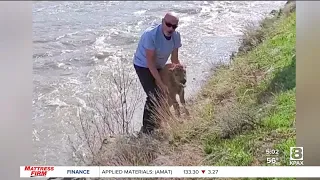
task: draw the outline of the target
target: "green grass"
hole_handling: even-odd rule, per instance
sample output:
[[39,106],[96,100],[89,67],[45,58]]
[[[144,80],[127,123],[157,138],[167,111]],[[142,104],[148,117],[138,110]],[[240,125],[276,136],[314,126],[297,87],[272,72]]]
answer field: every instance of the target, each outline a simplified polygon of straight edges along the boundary
[[213,143],[218,141],[208,141],[205,145],[205,152],[213,155],[209,159],[217,166],[230,166],[234,165],[245,166],[249,164],[253,160],[251,155],[250,154],[251,148],[253,142],[249,140],[252,138],[252,135],[241,135],[229,141],[222,141],[218,142],[219,146],[214,145],[216,144]]
[[296,145],[296,141],[295,137],[291,137],[291,138],[285,140],[280,143],[279,143],[275,145],[275,149],[277,149],[281,152],[280,155],[281,165],[289,166],[289,153],[290,147],[294,147]]
[[[250,130],[241,130],[240,126],[239,133],[228,138],[223,138],[215,131],[210,131],[202,137],[204,151],[207,155],[207,164],[218,166],[237,166],[266,165],[266,156],[265,151],[267,148],[279,150],[280,165],[288,165],[289,161],[289,150],[291,146],[295,146],[296,141],[295,126],[296,99],[295,96],[296,88],[295,77],[296,73],[295,52],[296,30],[296,14],[292,13],[288,16],[283,16],[274,20],[267,26],[263,30],[263,41],[249,52],[240,53],[235,59],[230,67],[219,69],[214,76],[209,82],[204,91],[205,97],[210,99],[214,103],[205,105],[200,115],[208,120],[211,119],[227,121],[232,119],[233,121],[244,122],[245,116],[235,116],[235,113],[230,113],[221,117],[223,113],[225,104],[221,100],[230,100],[229,103],[254,110],[253,114],[243,110],[243,114],[249,116],[253,119],[254,127]],[[232,111],[235,105],[226,111]]]
[[285,129],[293,127],[294,124],[296,106],[295,105],[295,89],[280,94],[275,97],[274,102],[274,108],[269,114],[263,122],[263,123],[266,126],[264,127],[270,129],[268,130],[279,129]]

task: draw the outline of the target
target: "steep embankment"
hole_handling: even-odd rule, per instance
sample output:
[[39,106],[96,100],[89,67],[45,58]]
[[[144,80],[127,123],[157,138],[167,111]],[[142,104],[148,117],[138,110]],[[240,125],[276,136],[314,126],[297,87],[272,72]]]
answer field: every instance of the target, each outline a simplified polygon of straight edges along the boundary
[[263,20],[259,29],[248,29],[245,33],[245,37],[237,55],[233,57],[230,65],[222,65],[217,68],[203,90],[195,100],[190,108],[192,116],[182,124],[162,112],[162,117],[167,123],[162,138],[131,138],[131,140],[123,139],[105,147],[96,160],[95,164],[106,165],[227,165],[266,165],[266,148],[279,149],[280,165],[288,164],[289,147],[295,145],[295,86],[295,51],[296,23],[295,3],[290,3],[279,12],[273,12],[276,16]]
[[295,113],[296,109],[295,100],[295,91],[296,87],[295,80],[295,63],[296,17],[295,13],[286,13],[285,15],[271,19],[266,19],[262,24],[262,29],[254,32],[249,33],[245,42],[262,42],[248,52],[241,53],[235,57],[232,64],[228,67],[223,67],[216,72],[214,77],[210,81],[203,95],[210,99],[210,102],[206,104],[204,113],[207,120],[214,119],[215,123],[214,126],[219,128],[207,134],[203,140],[204,144],[204,149],[208,156],[208,162],[212,165],[266,165],[266,154],[265,152],[267,148],[279,150],[280,164],[284,166],[288,164],[289,147],[295,145]]
[[295,13],[286,13],[280,17],[276,17],[272,19],[267,19],[263,22],[260,30],[252,32],[248,32],[247,37],[244,42],[244,47],[261,40],[262,42],[248,52],[240,53],[233,61],[230,67],[223,67],[218,70],[210,81],[203,95],[210,99],[209,103],[205,104],[204,118],[208,120],[213,119],[217,122],[213,125],[220,128],[219,129],[207,134],[204,139],[204,149],[208,156],[208,162],[212,165],[259,165],[266,164],[266,148],[274,149],[278,149],[280,154],[280,165],[287,165],[288,159],[289,147],[295,145],[295,129],[294,125],[295,119],[295,53],[295,20],[296,18]]
[[[278,12],[274,11],[275,16],[262,21],[259,29],[252,29],[248,28],[238,53],[229,65],[223,65],[218,68],[201,93],[193,106],[194,117],[188,122],[174,129],[171,142],[176,148],[168,157],[175,159],[173,164],[180,165],[225,165],[229,166],[266,165],[266,148],[279,150],[279,165],[288,165],[289,153],[289,146],[295,146],[295,126],[295,92],[296,88],[295,79],[295,56],[296,24],[295,3],[290,2]],[[167,160],[165,164],[171,161]]]

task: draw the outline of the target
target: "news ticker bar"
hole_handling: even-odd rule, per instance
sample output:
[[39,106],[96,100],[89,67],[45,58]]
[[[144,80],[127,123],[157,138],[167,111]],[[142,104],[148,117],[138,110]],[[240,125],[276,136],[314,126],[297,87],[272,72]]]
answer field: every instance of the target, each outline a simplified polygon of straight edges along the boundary
[[267,177],[289,177],[293,178],[306,177],[320,177],[320,166],[20,166],[20,178],[41,177],[84,177],[106,177],[133,178],[140,177],[138,178],[155,177],[194,177],[198,178],[205,177]]

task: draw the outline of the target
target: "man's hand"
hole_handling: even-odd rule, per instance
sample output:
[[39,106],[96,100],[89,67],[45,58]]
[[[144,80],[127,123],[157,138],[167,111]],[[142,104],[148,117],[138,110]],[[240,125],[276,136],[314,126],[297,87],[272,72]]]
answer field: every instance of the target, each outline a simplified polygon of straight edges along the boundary
[[169,93],[168,87],[164,84],[161,82],[159,83],[157,83],[160,88],[164,94],[164,95],[168,95]]

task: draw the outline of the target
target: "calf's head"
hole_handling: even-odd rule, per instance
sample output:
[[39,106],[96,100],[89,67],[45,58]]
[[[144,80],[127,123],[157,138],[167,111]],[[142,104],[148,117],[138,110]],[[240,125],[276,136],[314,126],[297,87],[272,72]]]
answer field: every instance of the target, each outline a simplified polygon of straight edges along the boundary
[[171,72],[171,73],[176,84],[180,85],[184,87],[186,86],[186,81],[187,83],[186,76],[186,67],[182,65],[175,65],[173,66],[168,70]]

